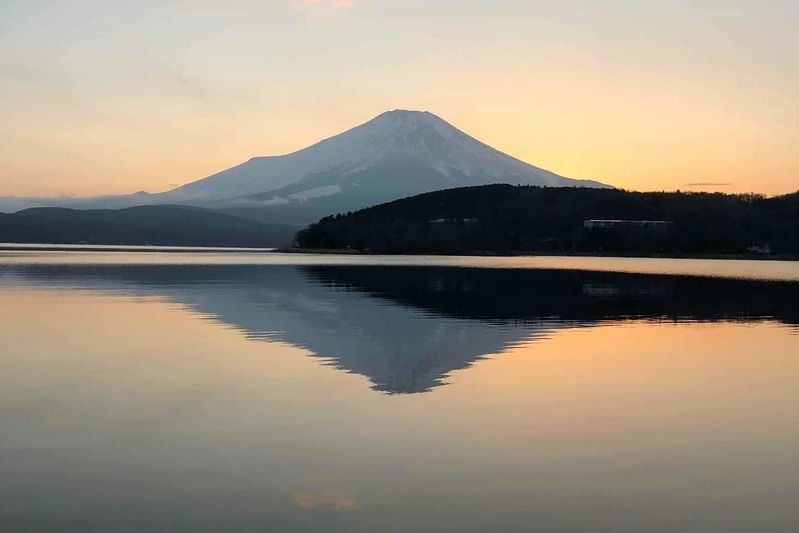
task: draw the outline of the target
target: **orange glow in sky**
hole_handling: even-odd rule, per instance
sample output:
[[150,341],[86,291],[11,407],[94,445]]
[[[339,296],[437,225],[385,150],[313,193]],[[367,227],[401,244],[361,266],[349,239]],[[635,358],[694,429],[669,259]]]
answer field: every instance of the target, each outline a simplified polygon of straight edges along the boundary
[[239,2],[224,9],[209,3],[144,1],[111,8],[102,4],[11,0],[0,7],[0,196],[92,195],[163,191],[231,167],[252,157],[292,152],[364,122],[385,111],[398,108],[430,111],[484,142],[525,161],[567,177],[596,180],[633,190],[709,190],[779,194],[799,190],[799,4],[793,0],[740,0],[691,2],[608,0],[604,2],[501,0],[490,2],[359,0]]

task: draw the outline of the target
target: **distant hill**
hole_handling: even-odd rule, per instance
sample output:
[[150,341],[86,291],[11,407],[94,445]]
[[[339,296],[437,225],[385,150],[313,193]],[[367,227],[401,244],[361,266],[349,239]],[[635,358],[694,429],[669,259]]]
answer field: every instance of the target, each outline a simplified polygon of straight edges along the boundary
[[[536,252],[646,254],[799,254],[799,193],[772,198],[755,195],[731,195],[715,193],[642,193],[603,189],[487,185],[446,190],[415,196],[351,213],[327,217],[297,234],[298,245],[305,248],[349,248],[387,253],[503,253]],[[593,220],[660,221],[664,224],[645,224],[613,222],[586,227],[585,221]]]
[[31,208],[11,214],[0,214],[0,242],[72,244],[76,243],[99,244],[206,246],[274,247],[290,244],[298,227],[263,224],[208,210],[193,207],[160,205],[135,207],[117,210],[89,210],[85,211],[62,208]]

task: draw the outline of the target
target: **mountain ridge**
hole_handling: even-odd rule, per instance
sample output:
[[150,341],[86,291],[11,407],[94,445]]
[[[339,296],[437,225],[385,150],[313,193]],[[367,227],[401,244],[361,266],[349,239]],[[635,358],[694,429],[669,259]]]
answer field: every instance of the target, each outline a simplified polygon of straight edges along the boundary
[[12,214],[0,214],[0,242],[13,243],[89,244],[217,246],[275,247],[290,243],[297,228],[292,226],[265,224],[194,206],[152,205],[119,209],[81,210],[59,207],[40,207],[25,209]]
[[[570,179],[532,165],[502,152],[465,133],[429,111],[394,110],[385,112],[366,122],[301,149],[284,155],[257,156],[230,168],[162,193],[147,193],[90,199],[54,199],[50,205],[44,198],[27,205],[49,205],[78,208],[117,208],[138,205],[174,204],[199,206],[222,210],[233,215],[270,222],[309,223],[327,214],[360,209],[400,198],[447,188],[498,183],[569,187],[613,188],[597,181]],[[0,211],[5,206],[0,198]]]
[[[386,159],[408,158],[428,164],[444,179],[429,178],[436,185],[450,185],[497,183],[517,183],[547,186],[583,186],[607,188],[605,184],[589,180],[574,180],[534,166],[504,153],[461,131],[439,117],[427,111],[394,110],[383,113],[367,122],[297,151],[279,156],[258,156],[236,166],[161,194],[165,198],[174,197],[184,200],[193,196],[202,199],[217,196],[216,201],[232,201],[259,197],[292,185],[296,185],[325,173],[331,173],[340,179],[359,174]],[[415,189],[409,193],[429,192]],[[220,192],[217,185],[223,186]]]

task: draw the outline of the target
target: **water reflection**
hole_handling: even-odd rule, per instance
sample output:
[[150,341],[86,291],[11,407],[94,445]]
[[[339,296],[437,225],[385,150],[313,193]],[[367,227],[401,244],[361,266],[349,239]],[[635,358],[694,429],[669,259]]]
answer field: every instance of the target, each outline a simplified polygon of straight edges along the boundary
[[[0,266],[0,480],[0,531],[131,531],[432,532],[745,532],[782,533],[798,529],[799,361],[796,357],[797,284],[571,272],[429,268],[235,265],[39,266]],[[365,376],[381,391],[403,393],[434,389],[430,394],[374,394]],[[498,352],[464,371],[451,371]],[[349,373],[323,367],[320,360]]]
[[505,270],[450,268],[446,267],[238,265],[21,265],[7,268],[0,278],[5,284],[81,288],[138,296],[160,296],[242,331],[250,338],[286,342],[305,349],[337,368],[369,377],[376,390],[397,394],[425,392],[443,384],[452,371],[466,367],[487,354],[496,354],[520,343],[546,336],[554,330],[634,319],[680,321],[774,321],[796,327],[799,323],[799,283],[553,270]]
[[795,304],[799,295],[799,282],[764,282],[731,279],[557,270],[509,270],[445,268],[341,267],[309,267],[308,276],[331,287],[352,289],[425,310],[436,315],[504,323],[573,323],[585,324],[634,318],[639,319],[689,321],[747,321],[767,319],[793,325],[799,324],[799,308]]

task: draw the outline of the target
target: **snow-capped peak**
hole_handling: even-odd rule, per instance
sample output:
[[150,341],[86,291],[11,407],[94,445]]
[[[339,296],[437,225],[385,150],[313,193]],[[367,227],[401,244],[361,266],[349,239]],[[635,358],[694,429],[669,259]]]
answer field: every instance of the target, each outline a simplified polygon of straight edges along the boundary
[[178,201],[217,201],[267,193],[326,174],[337,173],[344,179],[358,172],[362,172],[389,158],[426,165],[440,177],[450,179],[445,183],[432,183],[430,188],[483,183],[525,183],[548,186],[603,186],[594,182],[580,182],[568,179],[528,164],[498,151],[459,130],[434,114],[423,111],[395,110],[383,113],[368,122],[293,153],[281,156],[256,157],[238,166],[174,190],[164,195]]

